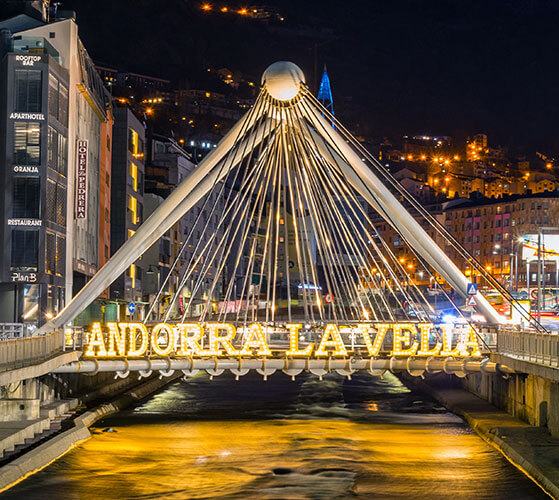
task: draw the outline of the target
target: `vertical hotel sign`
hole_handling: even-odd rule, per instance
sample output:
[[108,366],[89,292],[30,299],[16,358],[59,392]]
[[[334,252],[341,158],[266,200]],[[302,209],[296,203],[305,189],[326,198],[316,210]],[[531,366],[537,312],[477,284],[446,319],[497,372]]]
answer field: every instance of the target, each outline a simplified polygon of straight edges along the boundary
[[78,140],[77,149],[77,170],[75,215],[76,219],[85,219],[87,216],[87,164],[88,142],[87,140]]

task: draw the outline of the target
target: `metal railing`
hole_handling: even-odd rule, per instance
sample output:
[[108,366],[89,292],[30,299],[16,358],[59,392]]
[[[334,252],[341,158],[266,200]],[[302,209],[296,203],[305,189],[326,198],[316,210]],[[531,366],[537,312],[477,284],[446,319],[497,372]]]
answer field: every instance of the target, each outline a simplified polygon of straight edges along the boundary
[[7,339],[0,341],[0,372],[20,368],[31,365],[36,364],[48,359],[57,353],[62,352],[64,345],[64,332],[60,330],[46,335],[31,337]]
[[555,368],[559,368],[559,334],[546,334],[527,332],[499,331],[497,338],[497,352],[501,354],[525,361],[541,364]]

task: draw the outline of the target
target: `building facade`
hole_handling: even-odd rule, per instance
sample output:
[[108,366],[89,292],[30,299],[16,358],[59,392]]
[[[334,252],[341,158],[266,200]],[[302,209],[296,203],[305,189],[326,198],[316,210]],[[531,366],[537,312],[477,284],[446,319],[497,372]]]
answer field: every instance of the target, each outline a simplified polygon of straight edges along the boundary
[[[132,236],[143,221],[144,197],[144,184],[145,126],[128,107],[115,107],[113,111],[114,115],[114,123],[112,135],[112,165],[111,188],[111,256]],[[111,298],[123,303],[121,314],[126,315],[124,304],[131,301],[142,301],[142,269],[136,262],[110,286]],[[140,309],[137,314],[142,315]]]

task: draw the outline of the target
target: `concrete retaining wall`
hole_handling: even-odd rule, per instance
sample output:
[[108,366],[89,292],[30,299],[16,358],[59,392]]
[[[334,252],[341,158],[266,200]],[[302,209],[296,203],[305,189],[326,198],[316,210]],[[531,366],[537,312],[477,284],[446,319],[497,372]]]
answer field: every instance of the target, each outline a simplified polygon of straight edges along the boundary
[[498,408],[534,426],[546,427],[554,437],[559,437],[559,383],[535,375],[525,374],[513,375],[507,378],[496,375],[480,374],[470,374],[461,381],[464,388],[489,402]]

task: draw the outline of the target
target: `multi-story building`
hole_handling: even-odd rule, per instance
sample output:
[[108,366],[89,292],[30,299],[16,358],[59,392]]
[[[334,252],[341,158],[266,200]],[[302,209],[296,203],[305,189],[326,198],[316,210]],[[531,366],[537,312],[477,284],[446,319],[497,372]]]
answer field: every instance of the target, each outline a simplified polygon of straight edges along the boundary
[[[220,261],[212,262],[211,257],[223,232],[223,226],[218,226],[224,207],[224,200],[230,188],[219,185],[201,200],[171,228],[157,244],[153,245],[143,258],[141,263],[144,274],[144,298],[148,301],[154,300],[160,287],[163,287],[156,310],[163,311],[169,304],[169,298],[177,292],[178,298],[173,305],[173,314],[183,314],[185,304],[192,302],[191,314],[195,315],[199,313],[210,293],[212,287],[209,277],[215,277]],[[153,212],[178,184],[191,174],[195,167],[190,155],[175,139],[148,132],[146,165],[145,170],[145,205],[146,217]],[[207,246],[204,258],[181,289],[180,285],[181,278],[195,255],[200,255],[201,250]],[[213,296],[217,301],[222,291],[222,282],[214,290]],[[209,278],[196,286],[197,276],[203,272]],[[213,242],[207,245],[213,234]],[[206,270],[204,263],[208,264]]]
[[[115,253],[135,232],[143,220],[144,186],[145,126],[128,107],[114,107],[114,114],[113,138],[112,147],[111,210],[111,255]],[[135,263],[111,285],[110,292],[112,298],[123,303],[121,317],[126,314],[125,302],[142,300],[142,269]],[[138,307],[137,315],[141,318],[142,310]]]
[[1,22],[2,36],[0,110],[2,133],[0,141],[1,166],[5,193],[1,203],[3,240],[7,242],[0,254],[2,265],[1,285],[2,303],[0,321],[22,322],[39,325],[57,313],[71,297],[99,267],[99,246],[100,176],[102,151],[107,145],[101,133],[102,127],[109,128],[106,93],[90,59],[78,36],[74,13],[61,11],[48,23],[44,9],[33,10],[31,4],[22,2],[23,13]]

